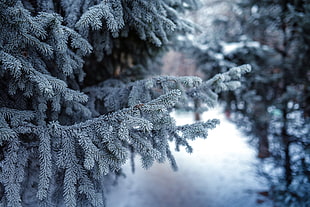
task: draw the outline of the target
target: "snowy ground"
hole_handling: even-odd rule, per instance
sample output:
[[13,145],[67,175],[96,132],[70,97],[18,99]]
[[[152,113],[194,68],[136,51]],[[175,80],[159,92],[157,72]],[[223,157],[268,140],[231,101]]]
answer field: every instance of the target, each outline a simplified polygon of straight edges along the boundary
[[[145,170],[139,167],[137,161],[135,174],[131,173],[129,166],[124,167],[127,178],[121,178],[118,185],[112,188],[110,192],[107,196],[107,206],[110,207],[272,207],[271,203],[257,193],[268,189],[261,178],[255,176],[255,166],[258,162],[255,156],[255,152],[246,142],[246,138],[237,130],[235,126],[227,121],[224,117],[219,108],[203,114],[203,119],[219,118],[221,122],[220,126],[210,132],[207,140],[197,140],[192,143],[194,151],[191,155],[183,151],[174,153],[176,159],[179,167],[177,173],[171,170],[169,164],[156,164],[149,170]],[[184,124],[192,122],[193,113],[183,113],[175,115],[178,124]],[[256,203],[259,200],[264,202],[260,204]]]

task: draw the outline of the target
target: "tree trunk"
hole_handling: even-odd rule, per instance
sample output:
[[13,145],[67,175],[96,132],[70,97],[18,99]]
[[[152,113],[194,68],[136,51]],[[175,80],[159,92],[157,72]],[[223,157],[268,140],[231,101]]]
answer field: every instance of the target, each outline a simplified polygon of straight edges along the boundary
[[264,159],[265,158],[270,157],[269,145],[268,134],[268,125],[266,122],[259,127],[260,134],[259,139],[258,154],[258,158]]
[[291,184],[292,180],[292,172],[291,165],[290,148],[290,144],[289,135],[288,135],[286,130],[287,125],[286,120],[286,113],[284,113],[284,124],[282,129],[282,133],[281,133],[284,150],[284,163],[285,175],[286,185],[287,187]]
[[258,158],[261,158],[262,159],[270,157],[269,144],[268,138],[267,135],[265,136],[263,136],[259,138],[259,147]]
[[197,112],[197,109],[199,109],[201,105],[200,102],[201,101],[195,100],[194,100],[195,114],[195,118],[194,116],[195,120],[196,121],[200,121],[201,120],[201,116],[199,112]]
[[268,136],[269,130],[269,126],[270,120],[269,115],[267,111],[267,108],[266,101],[256,102],[254,109],[254,124],[256,133],[255,133],[258,137],[259,138],[258,145],[258,158],[262,158],[263,159],[269,157],[270,157],[269,144]]

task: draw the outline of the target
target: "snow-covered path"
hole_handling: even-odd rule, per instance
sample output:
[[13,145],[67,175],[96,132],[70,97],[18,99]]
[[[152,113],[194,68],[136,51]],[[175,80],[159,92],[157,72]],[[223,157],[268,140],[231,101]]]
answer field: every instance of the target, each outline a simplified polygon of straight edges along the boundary
[[[164,164],[155,164],[151,169],[147,170],[141,169],[137,160],[135,174],[131,173],[128,165],[124,169],[127,176],[125,179],[121,178],[118,185],[112,188],[110,192],[107,196],[107,206],[110,207],[257,207],[266,207],[273,206],[268,201],[261,204],[257,204],[257,199],[264,200],[266,199],[259,196],[256,192],[267,190],[268,187],[264,185],[261,178],[255,177],[255,169],[254,165],[258,163],[255,157],[255,151],[246,143],[246,139],[238,131],[234,125],[226,121],[219,108],[206,113],[202,116],[204,120],[214,118],[219,118],[221,122],[220,126],[210,132],[208,139],[204,140],[200,139],[192,142],[193,153],[189,154],[184,151],[174,153],[176,159],[179,167],[177,172],[172,171],[168,163]],[[183,113],[181,114],[176,114],[177,120],[177,124],[185,124],[192,121],[193,113]]]

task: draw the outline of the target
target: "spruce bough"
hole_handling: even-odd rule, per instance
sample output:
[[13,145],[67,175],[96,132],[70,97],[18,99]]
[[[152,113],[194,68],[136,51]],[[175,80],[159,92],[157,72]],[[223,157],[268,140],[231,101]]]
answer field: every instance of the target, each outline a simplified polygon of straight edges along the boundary
[[169,161],[174,170],[177,166],[167,141],[174,141],[177,149],[183,145],[190,153],[192,149],[186,140],[199,137],[206,138],[208,130],[214,128],[218,123],[217,119],[177,127],[170,113],[173,108],[191,108],[191,102],[197,100],[210,106],[216,102],[218,92],[238,88],[241,75],[251,70],[249,65],[234,68],[205,82],[196,77],[145,77],[155,73],[159,67],[160,58],[172,43],[176,44],[178,36],[191,31],[192,25],[180,16],[183,11],[197,7],[197,2],[192,0],[176,1],[160,0],[156,1],[96,0],[55,1],[51,0],[22,1],[18,0],[0,0],[0,140],[1,154],[0,159],[1,206],[64,206],[68,207],[83,206],[104,206],[104,191],[105,181],[111,175],[120,173],[122,165],[135,155],[140,155],[143,168],[149,168],[155,161],[160,162]]

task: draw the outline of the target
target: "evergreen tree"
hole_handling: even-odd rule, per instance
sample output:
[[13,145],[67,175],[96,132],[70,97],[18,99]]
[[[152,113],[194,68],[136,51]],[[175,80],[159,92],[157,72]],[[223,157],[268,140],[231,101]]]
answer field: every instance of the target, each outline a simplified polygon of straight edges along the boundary
[[196,77],[149,77],[158,71],[160,58],[168,48],[176,42],[177,36],[192,31],[192,25],[180,16],[184,11],[198,7],[195,0],[159,0],[155,1],[137,0],[133,1],[123,0],[65,0],[61,1],[45,0],[0,0],[0,146],[1,150],[0,163],[0,206],[68,206],[104,206],[104,193],[105,181],[114,176],[120,174],[122,165],[135,155],[140,155],[143,168],[149,168],[155,161],[159,162],[170,161],[172,169],[178,168],[167,141],[174,141],[178,150],[183,145],[190,153],[192,149],[187,141],[199,137],[206,138],[208,130],[214,128],[218,123],[217,119],[177,127],[169,112],[177,106],[189,108],[191,101],[198,100],[202,103],[214,104],[219,92],[237,88],[242,74],[251,70],[248,65],[233,68],[206,81]]
[[[231,25],[230,21],[239,20],[241,26],[229,34],[235,34],[225,39],[209,38],[213,35],[205,37],[206,41],[193,47],[190,45],[185,47],[191,56],[195,57],[198,67],[207,76],[225,70],[233,65],[247,63],[253,65],[253,72],[247,76],[245,84],[238,90],[226,93],[221,99],[225,102],[226,110],[232,119],[258,143],[258,158],[269,158],[263,161],[259,171],[270,180],[272,196],[277,206],[310,206],[310,169],[309,150],[310,144],[309,91],[310,79],[309,75],[310,35],[310,3],[306,1],[296,1],[282,0],[272,1],[266,0],[260,1],[244,0],[236,4],[240,9],[234,14],[235,18],[225,19],[225,25]],[[218,29],[215,34],[222,32]]]

